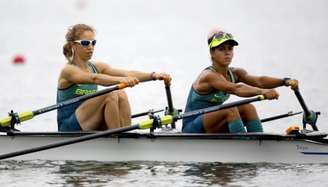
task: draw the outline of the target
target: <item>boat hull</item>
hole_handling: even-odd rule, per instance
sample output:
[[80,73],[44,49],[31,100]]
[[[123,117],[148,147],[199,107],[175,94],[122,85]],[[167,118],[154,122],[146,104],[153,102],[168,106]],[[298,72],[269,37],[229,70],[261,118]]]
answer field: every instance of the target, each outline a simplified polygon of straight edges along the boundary
[[[287,136],[267,134],[263,135],[204,135],[196,134],[192,135],[188,134],[157,134],[153,135],[145,134],[127,133],[125,134],[101,138],[38,152],[15,157],[10,159],[23,160],[33,160],[37,159],[46,160],[80,160],[84,161],[88,160],[105,161],[139,161],[198,162],[250,163],[261,162],[278,163],[328,163],[328,144],[324,141],[317,141],[306,139],[300,139],[293,136]],[[50,134],[33,134],[23,133],[25,134],[5,135],[0,135],[0,154],[12,152],[67,140],[71,138],[84,135],[83,133],[75,134],[56,133]]]

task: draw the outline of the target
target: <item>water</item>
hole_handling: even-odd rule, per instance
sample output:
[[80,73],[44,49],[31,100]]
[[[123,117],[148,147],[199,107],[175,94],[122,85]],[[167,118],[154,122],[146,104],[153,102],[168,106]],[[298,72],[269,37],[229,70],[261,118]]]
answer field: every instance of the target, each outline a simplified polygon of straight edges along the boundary
[[[326,124],[328,120],[327,79],[328,66],[326,62],[328,58],[328,31],[327,16],[328,2],[324,0],[309,1],[305,0],[273,0],[269,1],[253,0],[246,1],[240,0],[205,0],[201,1],[179,0],[160,0],[156,1],[136,0],[113,1],[89,0],[54,1],[34,0],[26,1],[14,0],[9,1],[1,0],[0,5],[0,54],[1,72],[0,113],[4,118],[11,109],[19,112],[41,108],[55,103],[56,86],[58,74],[66,61],[61,53],[67,27],[77,23],[85,23],[93,25],[97,31],[97,47],[93,58],[105,62],[114,67],[148,71],[167,71],[173,76],[172,91],[174,104],[178,108],[183,108],[189,87],[201,69],[209,65],[208,50],[206,44],[206,34],[212,27],[220,26],[233,33],[240,44],[235,50],[233,66],[245,68],[251,74],[283,77],[290,76],[300,80],[301,92],[309,108],[322,113],[318,121],[319,128],[324,131],[328,130]],[[295,186],[326,186],[327,165],[247,164],[193,163],[154,163],[150,162],[112,163],[40,161],[23,162],[1,161],[0,186],[126,186],[130,185],[137,186],[221,186]],[[158,81],[139,85],[131,89],[127,89],[133,113],[143,112],[151,108],[160,109],[166,106],[164,86]],[[255,104],[261,118],[293,111],[301,110],[300,106],[292,92],[286,88],[278,88],[281,96],[278,101],[265,101]],[[37,117],[17,127],[23,131],[57,131],[55,111]],[[265,132],[283,133],[289,124],[301,124],[301,115],[264,124]],[[15,66],[10,63],[15,54],[23,54],[27,60],[25,65]],[[177,123],[179,129],[182,123]]]
[[[295,186],[296,184],[300,186],[314,186],[326,186],[324,178],[328,165],[292,164],[269,164],[265,163],[251,164],[236,164],[206,163],[142,162],[114,162],[110,163],[98,162],[46,161],[7,161],[1,162],[0,173],[0,184],[4,184],[7,186],[20,186],[24,185],[39,186],[189,186],[193,186],[197,187],[204,186],[232,186],[236,187],[241,186]],[[12,170],[12,173],[7,172]]]

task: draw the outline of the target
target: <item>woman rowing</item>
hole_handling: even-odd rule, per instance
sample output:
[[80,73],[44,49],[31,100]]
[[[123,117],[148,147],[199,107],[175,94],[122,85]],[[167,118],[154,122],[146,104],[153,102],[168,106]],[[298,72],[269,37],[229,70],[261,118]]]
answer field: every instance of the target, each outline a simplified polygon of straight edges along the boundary
[[[208,44],[212,65],[204,69],[197,78],[192,85],[187,101],[185,112],[196,110],[222,104],[229,98],[230,94],[242,97],[250,97],[258,95],[263,95],[268,99],[278,99],[279,95],[275,88],[282,86],[290,86],[294,88],[298,88],[298,80],[286,78],[283,79],[265,76],[257,76],[248,74],[247,71],[241,68],[234,68],[230,66],[234,53],[234,46],[238,46],[238,42],[234,40],[232,35],[217,28],[208,35]],[[239,133],[250,132],[263,132],[262,126],[255,108],[252,104],[247,104],[241,106],[209,113],[184,119],[183,124],[182,131],[186,133],[224,133],[228,132],[233,133]]]
[[[152,80],[164,80],[166,84],[170,83],[171,79],[170,75],[165,73],[149,73],[137,71],[131,71],[114,68],[102,62],[91,62],[90,60],[93,54],[96,43],[95,36],[95,30],[90,26],[83,24],[78,24],[70,27],[66,35],[66,43],[63,48],[63,53],[68,62],[61,71],[58,81],[57,98],[57,103],[86,94],[97,92],[97,85],[106,86],[120,83],[124,83],[131,87],[143,81]],[[119,90],[104,95],[58,109],[57,117],[58,127],[59,131],[101,130],[116,128],[126,126],[131,124],[131,111],[127,95],[123,90]]]

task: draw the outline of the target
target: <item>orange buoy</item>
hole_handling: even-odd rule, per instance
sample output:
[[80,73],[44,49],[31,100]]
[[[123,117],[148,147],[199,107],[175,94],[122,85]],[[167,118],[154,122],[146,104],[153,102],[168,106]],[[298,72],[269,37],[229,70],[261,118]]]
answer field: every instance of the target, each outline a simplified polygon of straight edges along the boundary
[[18,55],[14,56],[12,63],[15,64],[24,64],[25,62],[25,57],[22,55]]

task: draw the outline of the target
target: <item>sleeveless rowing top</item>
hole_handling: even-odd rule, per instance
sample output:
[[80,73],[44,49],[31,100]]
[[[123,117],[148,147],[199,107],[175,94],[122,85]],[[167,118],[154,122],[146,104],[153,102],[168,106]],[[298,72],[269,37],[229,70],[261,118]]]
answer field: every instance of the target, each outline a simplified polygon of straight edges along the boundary
[[[92,93],[95,93],[97,90],[97,85],[93,84],[73,84],[67,88],[61,89],[57,88],[57,103],[59,103],[73,98]],[[59,126],[59,130],[62,124],[65,124],[64,121],[70,118],[74,115],[76,110],[80,105],[84,101],[79,101],[81,102],[74,103],[58,109],[57,112],[57,122]],[[93,72],[91,73],[97,73],[97,70],[95,65],[89,62],[88,64],[88,68]]]
[[[190,90],[185,109],[185,112],[191,111],[195,110],[209,107],[222,104],[223,103],[230,97],[230,94],[224,91],[217,90],[213,90],[210,92],[206,94],[201,94],[196,91],[192,86]],[[235,77],[233,73],[231,68],[229,68],[228,71],[228,81],[234,83],[236,82]],[[203,70],[210,70],[214,72],[216,72],[214,68],[210,66]]]
[[[67,88],[61,89],[58,88],[57,91],[57,103],[67,100],[84,95],[94,93],[97,91],[97,85],[95,84],[73,84]],[[97,70],[95,65],[91,63],[88,63],[88,66],[92,73],[97,73]]]

